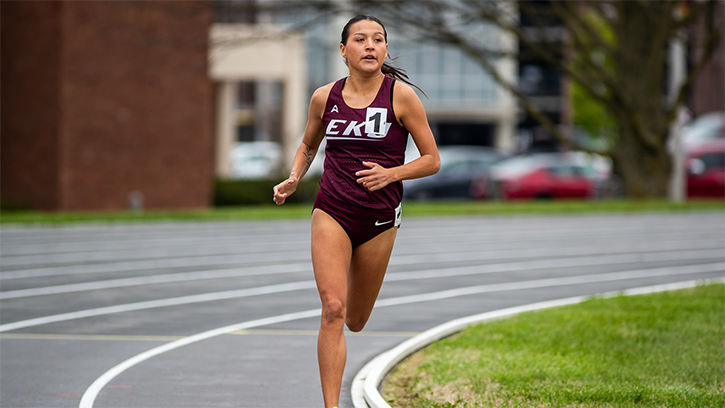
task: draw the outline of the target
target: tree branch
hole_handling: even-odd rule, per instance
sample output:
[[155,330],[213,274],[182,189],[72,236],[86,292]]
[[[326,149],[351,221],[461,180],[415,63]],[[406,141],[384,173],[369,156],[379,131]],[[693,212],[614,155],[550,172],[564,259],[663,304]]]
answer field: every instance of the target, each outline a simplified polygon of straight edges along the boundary
[[[583,7],[585,6],[578,3],[569,1],[561,2],[555,2],[557,1],[551,3],[554,8],[554,10],[562,14],[558,14],[559,18],[563,21],[569,30],[576,35],[582,32],[585,34],[588,39],[593,40],[595,46],[608,55],[613,55],[616,51],[606,39],[589,24],[584,19],[566,18],[564,16],[565,14],[569,16],[574,15],[575,11],[572,7]],[[600,9],[587,5],[586,7],[594,13],[595,11]],[[598,13],[599,18],[603,16]]]
[[479,62],[486,72],[502,87],[514,95],[522,104],[525,110],[550,133],[550,135],[566,146],[573,149],[608,156],[611,152],[597,150],[586,147],[562,134],[548,117],[541,112],[518,87],[503,78],[495,67],[474,48],[452,33],[447,33],[451,36],[447,37],[446,43],[455,45],[467,54]]

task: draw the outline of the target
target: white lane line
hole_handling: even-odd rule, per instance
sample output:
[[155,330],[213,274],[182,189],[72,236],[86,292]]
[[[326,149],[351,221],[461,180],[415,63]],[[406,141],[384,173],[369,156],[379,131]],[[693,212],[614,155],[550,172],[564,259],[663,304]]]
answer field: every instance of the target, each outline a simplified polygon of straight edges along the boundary
[[413,295],[378,301],[375,306],[387,306],[444,299],[481,293],[528,289],[558,286],[574,285],[656,277],[713,272],[725,272],[725,263],[708,264],[673,267],[668,267],[590,275],[586,275],[558,278],[552,278],[518,282],[474,286],[423,294]]
[[[5,269],[12,266],[14,270],[24,266],[30,269],[33,265],[62,266],[62,264],[83,262],[108,263],[122,261],[160,259],[181,256],[223,255],[245,253],[257,253],[275,251],[268,242],[260,242],[258,238],[245,236],[223,241],[201,242],[191,239],[186,243],[173,246],[165,245],[151,245],[134,241],[132,248],[123,248],[118,245],[95,249],[98,245],[96,241],[75,245],[79,250],[68,248],[68,244],[44,245],[36,245],[37,251],[29,252],[29,247],[17,247],[29,253],[24,253],[4,243],[0,260],[0,268]],[[580,230],[555,230],[527,231],[527,239],[532,234],[536,234],[537,239],[528,239],[528,242],[558,240],[573,241],[580,240],[586,235],[587,239],[606,240],[613,238],[635,240],[642,237],[671,236],[675,234],[682,239],[698,239],[709,238],[716,239],[722,236],[721,232],[715,231],[710,232],[699,230],[647,232],[630,227],[627,231],[611,229],[599,230],[594,238],[588,232]],[[446,239],[446,244],[454,248],[462,241],[470,244],[489,245],[493,243],[520,242],[522,233],[516,232],[503,233],[502,232],[480,232],[465,235],[457,234]],[[309,240],[283,241],[284,246],[305,246]],[[403,245],[396,248],[406,247]]]
[[221,238],[209,243],[199,243],[192,240],[187,244],[171,246],[167,242],[165,246],[152,246],[135,243],[137,248],[128,249],[112,248],[101,250],[89,250],[88,247],[92,242],[82,246],[87,250],[71,252],[51,248],[37,254],[10,254],[4,248],[0,260],[0,267],[4,269],[20,269],[21,267],[30,268],[37,265],[54,266],[61,266],[71,263],[107,263],[134,260],[155,260],[176,257],[189,257],[227,255],[252,254],[270,252],[278,252],[278,247],[291,248],[296,247],[303,248],[309,248],[309,233],[306,240],[282,240],[274,246],[255,237],[244,239],[222,241]]
[[[251,328],[277,323],[303,319],[320,315],[320,309],[306,311],[261,319],[223,327],[201,333],[154,348],[129,359],[112,368],[97,379],[91,385],[84,393],[78,408],[92,408],[98,393],[113,379],[128,369],[148,359],[183,346],[231,332]],[[453,291],[446,291],[413,296],[408,296],[396,298],[391,298],[376,302],[375,308],[422,302],[472,294],[470,291],[460,290],[455,295]],[[485,290],[484,286],[492,288],[496,287],[498,291],[516,290],[520,288],[527,289],[538,287],[533,282],[540,282],[541,287],[550,287],[555,279],[546,279],[519,283],[523,286],[517,287],[510,285],[486,285],[478,287],[477,293],[490,292],[495,290]],[[706,269],[709,273],[711,268],[700,268],[699,272],[694,272],[695,268],[683,267],[683,274],[701,272]],[[565,285],[572,285],[573,278],[558,278]],[[602,274],[603,281],[611,281],[614,274]],[[675,268],[657,268],[666,271],[665,275],[672,275]],[[712,267],[716,265],[717,270],[725,269],[725,263],[709,265]],[[589,276],[586,283],[596,282],[593,276]],[[649,273],[647,277],[656,276],[663,276]]]
[[[712,240],[701,242],[676,240],[656,242],[645,241],[636,243],[623,243],[605,248],[600,245],[590,245],[572,246],[563,248],[497,249],[439,253],[410,254],[400,255],[394,254],[390,261],[390,265],[406,265],[439,262],[451,262],[504,259],[514,258],[518,259],[542,257],[550,258],[560,256],[605,255],[618,252],[625,253],[652,251],[668,251],[722,249],[725,245],[725,240]],[[189,266],[227,265],[230,260],[228,256],[224,261],[217,258],[212,263],[204,263],[197,259],[190,264],[180,259],[166,259],[150,261],[139,261],[115,263],[99,265],[82,265],[28,269],[23,269],[14,271],[0,272],[0,280],[32,278],[38,277],[77,274],[89,274],[132,271]],[[309,261],[309,252],[297,251],[292,259]],[[240,256],[236,259],[240,264],[249,263],[249,257]],[[215,257],[203,257],[207,259]]]
[[302,281],[304,282],[289,283],[253,288],[195,295],[125,304],[61,314],[26,320],[0,325],[0,332],[4,332],[23,328],[58,322],[78,319],[95,316],[162,307],[204,302],[286,292],[312,288],[316,287],[314,281]]
[[36,296],[106,289],[155,284],[194,281],[198,280],[239,277],[291,273],[308,272],[312,270],[311,262],[306,263],[286,264],[240,268],[235,268],[205,271],[165,274],[91,282],[43,287],[10,291],[0,292],[0,300]]
[[[217,266],[271,262],[279,261],[279,251],[256,254],[244,254],[186,257],[166,258],[151,260],[129,261],[99,264],[73,265],[14,270],[0,273],[0,280],[76,274],[86,274],[120,272],[167,268]],[[309,250],[288,252],[289,259],[301,260],[310,258]]]
[[[136,271],[163,268],[172,268],[192,266],[202,267],[212,265],[249,264],[252,254],[227,254],[185,257],[162,258],[143,260],[126,260],[118,262],[110,262],[76,265],[50,266],[0,272],[0,280],[76,274],[89,274]],[[477,259],[483,256],[489,259],[500,259],[506,257],[518,257],[522,255],[527,257],[544,256],[559,252],[561,256],[572,255],[580,255],[584,253],[605,253],[601,245],[588,244],[563,248],[554,248],[546,247],[522,250],[521,248],[498,248],[482,250],[478,248],[471,251],[448,252],[444,254],[437,251],[429,251],[422,253],[395,255],[391,261],[406,264],[418,262],[442,262]],[[703,239],[699,236],[700,240],[686,239],[652,242],[645,240],[633,242],[619,242],[609,246],[607,252],[630,252],[634,249],[641,251],[663,251],[691,249],[725,248],[725,239]],[[254,262],[267,262],[275,260],[270,258],[276,252],[266,252],[258,254]],[[289,259],[304,260],[309,259],[309,250],[291,253]],[[549,239],[543,242],[553,242]]]
[[410,272],[399,272],[386,275],[385,281],[398,281],[460,276],[491,273],[523,271],[581,266],[610,265],[624,263],[636,263],[681,260],[693,260],[718,259],[723,258],[723,250],[718,248],[713,250],[678,251],[660,252],[644,252],[627,254],[604,255],[555,259],[550,259],[493,264],[478,265],[439,269],[425,270]]
[[[435,269],[412,272],[389,273],[386,277],[386,281],[433,278],[468,275],[473,274],[562,267],[597,265],[607,265],[631,262],[647,262],[719,258],[723,258],[724,254],[722,249],[713,249],[709,250],[691,250],[660,252],[647,252],[628,254],[594,256],[560,259],[514,262],[443,269]],[[156,284],[212,279],[274,274],[308,272],[312,269],[311,263],[301,263],[247,268],[236,268],[217,270],[166,274],[91,282],[43,287],[0,292],[0,300],[56,294]]]
[[44,334],[22,333],[6,333],[0,335],[0,339],[44,340],[66,340],[97,341],[143,341],[166,342],[185,338],[185,336],[165,336],[143,335],[97,335],[75,334]]
[[[170,306],[277,293],[314,288],[316,287],[315,281],[302,281],[300,282],[229,291],[217,292],[119,305],[48,316],[0,325],[0,332],[10,331],[22,328],[95,316]],[[680,274],[704,273],[721,271],[725,269],[725,263],[716,263],[675,267],[656,268],[610,273],[538,280],[469,287],[420,295],[411,295],[411,299],[422,297],[420,301],[436,300],[427,296],[440,296],[436,299],[441,299],[469,294],[483,293],[493,288],[497,290],[507,290],[524,289],[528,285],[544,284],[548,286],[566,285],[595,282],[632,279]],[[467,273],[474,271],[474,267],[463,267],[462,270]],[[449,276],[453,268],[443,270],[443,276]],[[397,279],[397,281],[419,279],[414,275],[409,275],[408,279]]]
[[[404,342],[392,349],[377,356],[362,368],[354,378],[352,383],[351,396],[355,408],[390,408],[389,404],[384,400],[379,392],[378,387],[387,373],[397,364],[410,355],[436,341],[460,331],[471,325],[514,316],[523,312],[538,310],[578,303],[590,298],[590,295],[567,298],[542,302],[494,311],[457,319],[443,324],[428,330]],[[614,292],[602,294],[602,296],[609,297],[623,294],[628,296],[694,287],[704,281],[691,281],[629,289],[622,292]],[[723,277],[709,281],[712,282],[723,282]]]
[[563,247],[547,247],[529,248],[525,247],[509,249],[491,249],[460,252],[430,253],[423,253],[407,255],[394,255],[390,261],[390,265],[438,263],[445,263],[467,261],[502,259],[546,258],[563,257],[576,257],[585,254],[590,256],[623,253],[658,251],[665,252],[684,250],[723,249],[723,243],[711,240],[697,241],[673,241],[660,242],[642,241],[633,243],[619,241],[605,246],[598,244],[571,245]]
[[99,392],[114,378],[128,369],[144,361],[161,354],[178,348],[187,345],[231,332],[251,328],[318,316],[321,314],[320,308],[306,311],[288,314],[241,323],[220,328],[193,335],[180,340],[173,341],[164,345],[149,350],[131,358],[114,367],[96,379],[84,393],[80,402],[79,408],[91,408]]

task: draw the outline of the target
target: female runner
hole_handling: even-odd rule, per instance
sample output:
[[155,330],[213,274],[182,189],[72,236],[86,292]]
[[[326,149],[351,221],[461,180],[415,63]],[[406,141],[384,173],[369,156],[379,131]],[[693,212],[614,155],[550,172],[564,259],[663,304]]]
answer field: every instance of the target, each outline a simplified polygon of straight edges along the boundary
[[[421,102],[411,87],[394,79],[406,82],[404,72],[383,62],[388,55],[387,33],[381,21],[373,16],[358,15],[350,20],[342,31],[340,51],[349,69],[349,76],[317,89],[311,98],[308,120],[302,142],[296,153],[289,178],[274,187],[274,202],[280,206],[293,193],[312,162],[323,138],[327,138],[326,156],[323,175],[312,215],[311,248],[314,273],[322,305],[322,314],[318,340],[318,358],[325,408],[337,407],[346,359],[345,324],[353,333],[362,330],[369,318],[383,281],[401,218],[402,180],[423,177],[436,173],[440,166],[439,154]],[[408,132],[412,137],[422,157],[404,165]]]

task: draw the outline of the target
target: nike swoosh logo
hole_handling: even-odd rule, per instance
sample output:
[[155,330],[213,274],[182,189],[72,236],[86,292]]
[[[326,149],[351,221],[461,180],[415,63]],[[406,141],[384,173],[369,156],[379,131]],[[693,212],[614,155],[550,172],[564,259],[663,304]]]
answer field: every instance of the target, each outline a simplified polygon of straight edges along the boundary
[[375,222],[375,226],[380,226],[393,222],[393,220],[388,220],[390,221],[383,222],[377,221]]

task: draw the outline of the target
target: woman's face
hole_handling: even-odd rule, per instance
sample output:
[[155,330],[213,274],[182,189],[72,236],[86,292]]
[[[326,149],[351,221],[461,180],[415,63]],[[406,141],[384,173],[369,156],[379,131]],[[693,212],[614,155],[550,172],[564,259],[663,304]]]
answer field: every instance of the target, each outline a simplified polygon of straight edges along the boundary
[[368,73],[373,73],[380,70],[387,55],[387,50],[388,46],[385,41],[385,35],[384,28],[379,24],[373,21],[367,20],[362,20],[350,26],[348,39],[346,44],[340,46],[342,57],[347,59],[350,70]]

